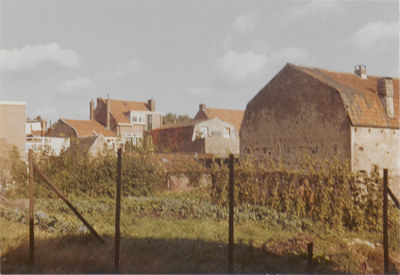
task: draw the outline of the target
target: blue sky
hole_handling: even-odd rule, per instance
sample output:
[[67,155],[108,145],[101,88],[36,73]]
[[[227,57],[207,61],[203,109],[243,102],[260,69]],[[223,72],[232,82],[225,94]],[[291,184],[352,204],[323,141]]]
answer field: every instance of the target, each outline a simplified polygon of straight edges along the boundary
[[0,63],[0,101],[27,101],[27,115],[32,118],[40,115],[48,121],[56,122],[60,118],[89,119],[89,101],[99,97],[135,101],[146,101],[151,98],[156,99],[156,110],[164,115],[168,113],[195,115],[201,102],[209,107],[244,110],[247,104],[287,63],[353,73],[354,65],[367,65],[367,74],[380,76],[399,77],[399,1],[240,1],[230,0],[174,1],[166,0],[106,1],[102,0],[64,1],[39,1],[1,0]]

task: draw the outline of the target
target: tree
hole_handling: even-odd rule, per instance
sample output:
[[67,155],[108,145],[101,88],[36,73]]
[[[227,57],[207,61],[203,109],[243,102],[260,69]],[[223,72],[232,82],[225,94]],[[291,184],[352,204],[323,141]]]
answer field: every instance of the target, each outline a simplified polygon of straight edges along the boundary
[[178,118],[176,114],[169,113],[163,117],[163,125],[165,125],[178,122],[187,122],[193,120],[187,115],[179,115]]

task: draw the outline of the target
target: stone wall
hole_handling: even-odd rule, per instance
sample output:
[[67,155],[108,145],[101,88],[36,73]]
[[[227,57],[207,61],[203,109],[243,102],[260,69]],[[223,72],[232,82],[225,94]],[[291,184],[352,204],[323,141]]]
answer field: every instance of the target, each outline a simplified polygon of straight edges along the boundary
[[351,127],[352,151],[352,169],[360,174],[360,171],[368,173],[370,172],[373,165],[378,165],[380,169],[380,175],[383,176],[383,169],[388,169],[389,182],[389,186],[399,199],[400,197],[400,188],[399,184],[400,176],[400,157],[399,155],[400,133],[398,129],[390,129],[366,127]]
[[194,129],[195,133],[193,137],[193,141],[194,140],[196,136],[196,132],[201,130],[202,127],[208,127],[208,137],[217,138],[223,138],[223,129],[226,128],[230,128],[231,138],[235,139],[239,138],[234,134],[238,132],[234,126],[227,122],[223,121],[222,121],[218,118],[212,118],[196,124]]
[[228,155],[227,152],[237,155],[239,154],[239,139],[235,139],[213,138],[206,138],[197,140],[194,141],[186,142],[177,146],[177,152],[184,152],[203,153],[217,155],[222,157],[226,157]]
[[77,134],[75,130],[69,125],[60,119],[57,122],[52,134],[53,137],[65,137],[70,138],[77,137]]
[[258,160],[267,164],[272,160],[277,162],[280,158],[284,164],[292,168],[298,168],[302,161],[304,150],[322,160],[336,157],[341,161],[351,158],[350,131],[350,121],[338,91],[331,87],[302,72],[286,66],[248,103],[241,128],[240,157],[244,158],[247,154],[253,154]]

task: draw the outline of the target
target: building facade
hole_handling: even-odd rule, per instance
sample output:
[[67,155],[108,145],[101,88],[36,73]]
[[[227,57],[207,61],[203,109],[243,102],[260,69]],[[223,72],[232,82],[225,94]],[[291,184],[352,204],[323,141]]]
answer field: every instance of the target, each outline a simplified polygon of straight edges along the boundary
[[54,128],[53,133],[53,137],[74,138],[80,138],[94,136],[98,136],[102,135],[102,139],[103,139],[108,143],[111,148],[117,148],[117,137],[114,132],[105,128],[105,127],[98,122],[94,120],[79,120],[63,119],[59,119]]
[[96,108],[94,108],[94,102],[90,101],[90,119],[98,122],[115,133],[122,141],[124,143],[127,141],[131,141],[136,144],[137,139],[143,138],[145,134],[150,132],[152,130],[158,128],[162,125],[162,118],[161,114],[156,112],[155,104],[155,100],[152,99],[147,102],[139,102],[120,100],[114,100],[98,98]]
[[173,151],[182,152],[201,153],[221,155],[226,155],[228,151],[233,154],[239,154],[239,136],[235,133],[238,133],[236,127],[216,117],[209,119],[195,119],[189,122],[184,122],[165,125],[159,128],[154,130],[150,133],[153,139],[154,144],[160,149],[167,149]]
[[399,148],[399,79],[371,76],[366,75],[366,66],[356,66],[354,73],[345,73],[288,64],[248,103],[241,128],[241,139],[240,150],[241,158],[252,153],[259,161],[267,163],[281,159],[285,165],[294,168],[299,168],[305,150],[320,160],[337,158],[341,161],[350,160],[353,171],[362,174],[368,173],[374,164],[379,165],[380,169],[387,168],[392,179],[392,187],[399,194],[397,181],[400,169]]
[[25,123],[26,119],[26,102],[18,102],[4,101],[0,101],[0,139],[5,139],[7,143],[17,146],[21,159],[25,160],[25,139],[26,135],[25,131],[26,125]]

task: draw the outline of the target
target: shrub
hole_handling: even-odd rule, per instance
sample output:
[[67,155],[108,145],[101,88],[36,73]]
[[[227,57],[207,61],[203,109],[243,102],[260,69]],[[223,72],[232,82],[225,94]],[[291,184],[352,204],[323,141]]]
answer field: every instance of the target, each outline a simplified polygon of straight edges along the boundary
[[[280,162],[276,163],[271,162],[268,168],[262,165],[257,164],[254,157],[250,156],[236,164],[234,170],[235,192],[234,197],[236,205],[264,205],[277,212],[282,212],[302,218],[311,218],[315,222],[319,222],[325,225],[326,229],[334,228],[340,230],[347,228],[353,230],[364,230],[382,232],[382,192],[383,186],[378,167],[374,165],[369,177],[361,181],[352,173],[349,160],[341,164],[338,160],[326,161],[322,164],[317,163],[316,159],[305,153],[303,165],[301,170],[290,170]],[[212,165],[212,185],[211,199],[214,204],[222,206],[228,206],[228,193],[229,171],[227,165],[219,165],[215,161]],[[390,227],[398,228],[398,211],[393,207],[389,207]]]

